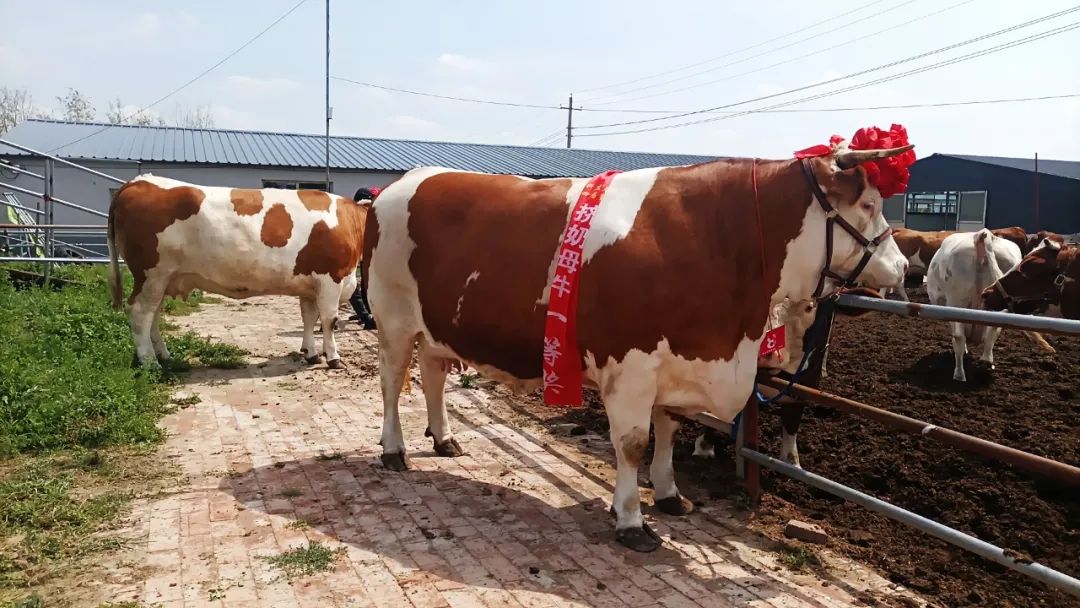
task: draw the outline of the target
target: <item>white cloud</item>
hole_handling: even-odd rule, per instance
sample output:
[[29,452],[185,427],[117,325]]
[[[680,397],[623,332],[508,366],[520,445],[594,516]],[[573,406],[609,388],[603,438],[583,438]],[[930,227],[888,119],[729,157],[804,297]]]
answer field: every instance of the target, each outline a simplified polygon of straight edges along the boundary
[[480,60],[453,53],[443,53],[438,57],[437,62],[440,66],[456,70],[472,72],[483,72],[487,71],[491,68],[487,63]]
[[145,40],[156,36],[161,32],[162,26],[162,20],[160,16],[154,13],[144,13],[134,17],[128,21],[128,29],[131,34],[137,38]]
[[215,126],[219,128],[243,130],[284,130],[279,125],[269,124],[252,113],[219,104],[213,104],[210,109],[215,121]]
[[198,17],[194,14],[186,10],[181,10],[178,14],[179,21],[187,28],[193,30],[199,27],[201,23]]
[[264,96],[300,88],[300,83],[291,79],[275,77],[269,78],[262,78],[244,75],[233,75],[226,79],[227,86],[235,93],[250,96]]
[[397,115],[390,118],[389,121],[392,126],[404,134],[415,135],[429,134],[437,131],[441,128],[439,124],[425,119],[410,115]]

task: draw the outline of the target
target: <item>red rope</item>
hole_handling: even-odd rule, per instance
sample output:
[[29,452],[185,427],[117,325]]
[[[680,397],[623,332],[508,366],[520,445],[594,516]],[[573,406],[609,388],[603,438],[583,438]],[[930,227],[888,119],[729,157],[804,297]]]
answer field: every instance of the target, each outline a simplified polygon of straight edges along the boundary
[[757,175],[757,158],[752,160],[752,178],[757,226],[759,234],[759,243],[761,258],[761,266],[762,270],[761,283],[766,307],[770,309],[771,298],[771,294],[768,293],[766,281],[767,265],[764,231],[761,213],[760,204]]

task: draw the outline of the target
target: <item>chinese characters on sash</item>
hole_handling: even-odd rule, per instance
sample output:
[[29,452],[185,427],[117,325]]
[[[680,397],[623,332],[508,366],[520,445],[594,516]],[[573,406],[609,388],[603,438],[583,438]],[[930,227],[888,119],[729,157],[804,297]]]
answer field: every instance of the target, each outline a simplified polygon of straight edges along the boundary
[[584,242],[603,195],[618,171],[608,171],[589,180],[571,212],[570,219],[557,252],[555,272],[551,285],[544,337],[543,369],[544,400],[547,405],[564,407],[581,405],[583,395],[583,369],[576,336],[577,288],[583,257]]

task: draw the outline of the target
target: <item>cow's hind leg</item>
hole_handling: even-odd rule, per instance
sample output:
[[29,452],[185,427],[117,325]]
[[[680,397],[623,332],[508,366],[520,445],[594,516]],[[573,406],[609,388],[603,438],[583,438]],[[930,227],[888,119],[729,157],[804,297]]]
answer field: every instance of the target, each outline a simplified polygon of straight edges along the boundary
[[320,280],[320,286],[317,293],[316,303],[321,322],[323,342],[323,353],[326,358],[327,364],[330,369],[346,369],[346,365],[341,360],[338,351],[334,334],[336,314],[341,293],[341,284],[334,283],[328,276]]
[[133,296],[129,313],[129,321],[135,345],[137,361],[142,365],[157,365],[157,360],[153,340],[155,329],[155,321],[163,302],[167,280],[156,276],[146,278],[137,294]]
[[648,552],[658,549],[661,543],[659,536],[644,522],[640,507],[640,493],[638,487],[638,470],[644,458],[648,443],[650,419],[656,394],[655,374],[644,370],[632,373],[623,373],[608,384],[611,388],[604,391],[603,399],[610,425],[610,436],[616,452],[617,468],[612,510],[616,518],[616,538],[619,543],[635,551]]
[[399,414],[399,402],[407,369],[411,360],[416,335],[381,326],[378,334],[381,388],[383,397],[383,416],[382,437],[380,443],[383,449],[381,459],[384,466],[390,470],[403,471],[409,468],[402,432]]
[[991,369],[994,369],[994,363],[993,350],[996,342],[1001,332],[1001,328],[993,327],[986,327],[982,328],[983,334],[983,351],[980,358],[982,361],[988,363]]
[[673,452],[674,436],[680,425],[678,421],[669,415],[663,408],[658,407],[653,409],[652,418],[654,434],[654,454],[650,469],[650,480],[653,486],[655,507],[660,511],[669,515],[680,516],[686,515],[693,511],[693,503],[679,493],[675,480],[672,460]]
[[314,333],[314,329],[319,316],[319,311],[314,298],[300,298],[301,317],[303,325],[303,337],[300,351],[308,364],[318,364],[323,362],[322,355],[317,351]]
[[966,351],[966,335],[965,324],[955,322],[950,324],[952,332],[953,346],[955,361],[954,380],[966,382],[966,377],[964,367],[964,355]]
[[419,359],[422,389],[424,394],[429,425],[425,431],[425,436],[432,437],[436,454],[443,457],[457,457],[465,454],[450,431],[445,401],[445,384],[448,373],[446,362],[443,358],[433,355],[430,346],[421,338],[419,349]]
[[160,362],[165,363],[171,359],[171,354],[168,349],[166,344],[162,337],[160,329],[160,321],[163,307],[159,305],[154,315],[151,328],[151,340],[156,356]]

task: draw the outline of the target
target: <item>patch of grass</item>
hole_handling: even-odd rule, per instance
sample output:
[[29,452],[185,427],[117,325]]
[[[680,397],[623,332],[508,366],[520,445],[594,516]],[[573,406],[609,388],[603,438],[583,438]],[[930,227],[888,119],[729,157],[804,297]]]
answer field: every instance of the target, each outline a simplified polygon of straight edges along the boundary
[[182,316],[190,314],[199,310],[202,304],[209,304],[222,302],[221,298],[210,296],[199,290],[195,290],[186,300],[171,297],[167,297],[163,304],[163,313],[174,316]]
[[781,562],[788,567],[796,571],[804,571],[816,566],[820,566],[821,562],[817,555],[812,551],[804,547],[797,547],[785,544],[781,546],[780,550]]
[[476,383],[479,379],[479,374],[472,372],[460,373],[459,380],[461,388],[470,389],[475,388]]
[[272,565],[284,571],[289,580],[302,576],[306,576],[321,572],[327,572],[333,569],[334,562],[346,552],[343,547],[335,550],[325,546],[318,542],[312,542],[307,546],[294,549],[279,555],[264,558]]
[[310,524],[307,520],[302,518],[299,518],[287,524],[287,528],[297,530],[305,530],[310,528]]
[[247,351],[234,345],[212,341],[210,338],[200,336],[192,332],[164,337],[174,359],[192,367],[207,367],[225,369],[231,369],[243,366],[246,360]]
[[7,472],[0,480],[0,538],[4,539],[0,556],[0,589],[30,586],[45,578],[57,560],[77,558],[120,546],[120,539],[97,533],[108,523],[122,513],[133,493],[122,480],[124,473],[100,452],[85,452],[76,454],[25,460]]
[[189,396],[177,398],[175,397],[170,400],[171,403],[180,407],[184,408],[201,403],[201,397],[196,394],[189,395]]
[[5,608],[45,608],[46,604],[39,594],[34,594],[15,601],[0,603],[0,607]]
[[332,453],[321,453],[315,458],[319,461],[331,461],[340,460],[344,459],[344,455],[339,452],[334,452]]

